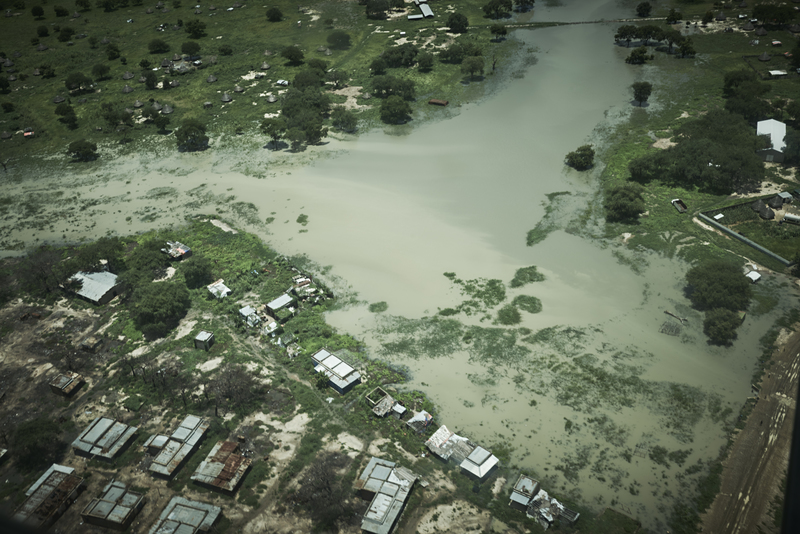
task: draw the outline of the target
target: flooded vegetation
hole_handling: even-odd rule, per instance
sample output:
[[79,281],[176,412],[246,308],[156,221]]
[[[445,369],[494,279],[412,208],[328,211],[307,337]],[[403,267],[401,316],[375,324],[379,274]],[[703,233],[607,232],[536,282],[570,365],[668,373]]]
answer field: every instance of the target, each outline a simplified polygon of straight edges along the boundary
[[[624,61],[627,51],[614,45],[613,23],[515,30],[520,52],[510,82],[477,104],[465,105],[448,120],[336,139],[297,155],[267,151],[263,139],[227,137],[214,138],[215,150],[197,154],[179,154],[163,140],[143,142],[114,160],[66,166],[56,159],[31,161],[8,171],[0,200],[0,245],[8,256],[43,242],[70,242],[168,227],[195,213],[212,213],[260,236],[282,255],[305,255],[343,303],[325,317],[330,324],[362,341],[372,356],[409,371],[408,388],[422,391],[436,404],[436,420],[487,444],[508,450],[510,461],[557,493],[599,509],[614,505],[653,529],[664,528],[676,501],[694,494],[721,451],[751,390],[751,378],[762,335],[787,311],[797,288],[773,276],[756,289],[755,304],[732,347],[709,346],[702,330],[702,314],[691,308],[684,291],[688,261],[705,253],[680,254],[690,246],[703,247],[694,235],[653,230],[632,248],[616,236],[607,236],[598,203],[603,162],[583,173],[564,167],[564,154],[588,142],[602,150],[616,126],[632,120],[629,87],[639,73]],[[629,14],[614,1],[589,2],[546,2],[530,19],[538,22],[592,20]]]

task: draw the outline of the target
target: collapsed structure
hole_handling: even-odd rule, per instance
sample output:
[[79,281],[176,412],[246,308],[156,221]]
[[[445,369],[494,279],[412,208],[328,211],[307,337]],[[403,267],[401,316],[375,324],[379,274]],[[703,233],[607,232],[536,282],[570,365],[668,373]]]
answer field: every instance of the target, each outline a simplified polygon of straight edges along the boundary
[[54,523],[77,498],[84,484],[84,479],[74,474],[74,468],[53,464],[26,492],[26,499],[14,514],[13,519],[31,527],[44,530]]
[[569,509],[556,499],[551,497],[545,490],[541,489],[538,482],[525,474],[521,474],[514,486],[510,499],[509,505],[514,508],[525,511],[527,516],[537,521],[542,528],[546,530],[558,519],[574,524],[581,514]]
[[52,392],[67,397],[73,395],[80,387],[84,382],[83,378],[80,374],[72,372],[66,372],[59,375],[49,382],[49,386]]
[[155,456],[148,469],[157,476],[171,477],[188,457],[197,447],[210,424],[207,420],[193,415],[188,415],[174,432],[169,436],[157,434],[149,437],[144,446],[149,453]]
[[167,241],[167,248],[162,248],[161,251],[169,255],[171,259],[178,260],[182,260],[191,256],[192,252],[191,248],[179,242],[175,242]]
[[105,417],[98,417],[73,441],[72,446],[76,454],[84,456],[97,457],[107,460],[111,460],[129,444],[138,429],[116,420]]
[[197,483],[216,490],[220,490],[232,494],[251,466],[252,460],[241,454],[237,443],[229,441],[221,441],[216,443],[205,459],[190,478]]
[[107,484],[99,496],[94,498],[84,509],[81,513],[83,520],[88,523],[121,530],[127,529],[144,504],[144,496],[140,493],[131,491],[125,484],[119,481],[113,481]]
[[395,417],[399,419],[406,413],[407,409],[384,390],[380,387],[376,387],[365,397],[368,403],[372,406],[372,410],[375,415],[379,417],[384,417],[390,413]]
[[460,436],[449,430],[443,424],[425,443],[426,447],[435,455],[446,461],[452,460],[460,466],[463,471],[479,479],[486,477],[499,463],[499,459],[483,448],[472,442],[467,438]]
[[157,521],[150,530],[148,534],[193,534],[210,531],[222,512],[221,508],[208,504],[189,500],[175,495],[169,502],[160,515]]
[[362,531],[374,534],[388,534],[396,523],[408,499],[415,482],[419,477],[412,472],[390,461],[372,457],[356,482],[356,488],[361,496],[371,501],[367,511],[364,516],[361,527]]

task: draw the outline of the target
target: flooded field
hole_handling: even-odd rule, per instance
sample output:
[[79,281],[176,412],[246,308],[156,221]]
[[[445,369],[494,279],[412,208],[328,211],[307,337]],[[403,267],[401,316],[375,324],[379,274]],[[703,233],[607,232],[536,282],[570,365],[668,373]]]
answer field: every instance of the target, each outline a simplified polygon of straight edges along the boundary
[[[173,224],[194,213],[215,214],[262,236],[285,255],[306,254],[361,302],[328,315],[332,324],[365,340],[372,354],[409,367],[414,387],[426,391],[441,409],[438,420],[485,445],[508,445],[513,462],[544,480],[546,486],[596,505],[619,505],[651,528],[663,524],[673,497],[691,488],[706,461],[716,457],[741,403],[747,396],[759,338],[782,308],[748,319],[732,349],[707,346],[700,314],[690,309],[683,293],[684,262],[629,252],[618,243],[596,243],[564,231],[575,226],[596,190],[596,174],[574,172],[563,167],[564,154],[587,142],[602,143],[599,131],[628,117],[631,85],[638,71],[624,63],[625,50],[613,46],[614,23],[516,31],[530,59],[502,90],[446,121],[424,125],[404,135],[379,131],[309,149],[303,156],[264,150],[265,139],[214,139],[219,148],[200,154],[177,154],[171,138],[92,166],[66,165],[54,173],[55,162],[8,170],[0,211],[4,226],[0,238],[7,254],[36,243],[97,238],[107,232],[124,234]],[[593,2],[590,8],[577,1],[535,12],[532,20],[593,20],[627,14],[613,2]],[[513,287],[510,282],[519,268],[535,265],[545,279]],[[498,322],[498,311],[519,297],[520,322],[505,326]],[[547,237],[533,247],[526,246],[526,233],[541,222]],[[370,313],[367,303],[387,302],[386,312]],[[665,310],[688,319],[680,329]],[[778,283],[767,276],[764,291],[778,291]],[[667,322],[677,335],[659,333]]]

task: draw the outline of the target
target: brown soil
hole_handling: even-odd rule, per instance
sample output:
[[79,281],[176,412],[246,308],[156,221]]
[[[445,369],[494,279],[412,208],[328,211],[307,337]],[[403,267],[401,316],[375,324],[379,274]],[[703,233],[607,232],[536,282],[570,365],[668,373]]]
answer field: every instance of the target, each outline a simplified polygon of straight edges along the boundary
[[761,382],[757,403],[744,428],[737,435],[728,457],[723,463],[721,490],[710,508],[703,518],[703,531],[717,534],[761,532],[766,533],[776,533],[781,530],[774,522],[773,502],[783,502],[783,497],[780,485],[788,467],[798,387],[798,367],[800,363],[800,331],[792,334],[773,356],[773,365]]

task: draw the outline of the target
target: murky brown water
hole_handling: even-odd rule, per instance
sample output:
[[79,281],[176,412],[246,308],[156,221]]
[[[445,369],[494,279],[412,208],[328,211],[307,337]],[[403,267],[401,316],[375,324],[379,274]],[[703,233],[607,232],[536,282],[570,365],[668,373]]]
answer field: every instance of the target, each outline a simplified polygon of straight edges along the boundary
[[[197,155],[175,154],[171,148],[126,156],[90,171],[72,165],[62,176],[8,183],[4,193],[40,197],[69,185],[61,197],[47,197],[39,229],[14,229],[7,237],[24,241],[93,238],[110,231],[124,234],[172,224],[191,213],[220,213],[263,237],[284,254],[304,253],[350,284],[366,302],[387,301],[390,314],[415,319],[464,300],[442,272],[455,271],[461,279],[498,278],[508,282],[517,268],[536,264],[548,279],[508,293],[534,295],[543,301],[542,314],[523,314],[523,326],[535,331],[556,325],[593,330],[578,352],[596,354],[600,363],[612,364],[617,350],[632,353],[624,362],[640,369],[640,378],[653,388],[671,382],[690,386],[702,394],[717,394],[723,407],[737,408],[747,395],[758,338],[772,318],[749,319],[733,349],[710,348],[704,343],[699,315],[687,310],[681,283],[686,266],[679,261],[651,258],[642,275],[635,275],[614,256],[613,249],[557,230],[536,247],[525,246],[525,233],[543,217],[545,194],[564,190],[573,194],[573,205],[585,203],[596,187],[592,175],[564,169],[563,155],[593,138],[596,125],[623,120],[628,110],[629,88],[637,71],[623,63],[625,51],[612,46],[614,25],[580,25],[516,32],[516,37],[537,50],[538,63],[482,104],[467,106],[452,120],[422,126],[402,138],[376,131],[350,141],[333,140],[325,147],[311,147],[304,156],[274,154],[245,139],[240,149],[213,150]],[[651,527],[662,523],[672,496],[682,491],[673,475],[682,470],[664,468],[641,456],[626,462],[621,453],[640,444],[692,451],[684,467],[715,457],[724,438],[721,425],[703,416],[689,444],[664,431],[664,416],[657,411],[664,394],[655,392],[629,407],[594,406],[590,413],[573,409],[556,400],[559,383],[570,378],[558,369],[577,355],[559,351],[555,344],[533,345],[520,367],[470,363],[467,348],[438,359],[400,360],[413,371],[413,386],[427,391],[441,409],[438,420],[487,445],[504,441],[515,447],[514,461],[562,491],[579,493],[584,501],[600,506],[615,500]],[[331,323],[366,340],[376,354],[387,337],[364,305],[329,314]],[[610,18],[629,14],[611,2],[578,2],[537,11],[532,20],[578,20]],[[681,338],[659,334],[665,311],[683,308],[690,321]],[[590,416],[606,415],[623,430],[615,445],[597,437]],[[588,461],[570,481],[554,469],[585,447]],[[258,213],[242,208],[237,212],[259,220],[236,219],[235,202],[252,203]],[[489,326],[489,321],[462,317],[465,324]],[[565,429],[565,418],[581,427],[570,435]],[[305,228],[294,222],[302,212],[310,219]],[[79,202],[93,199],[97,205],[80,208]],[[526,380],[515,383],[514,376],[523,373]],[[272,215],[276,219],[266,227],[262,222]]]

